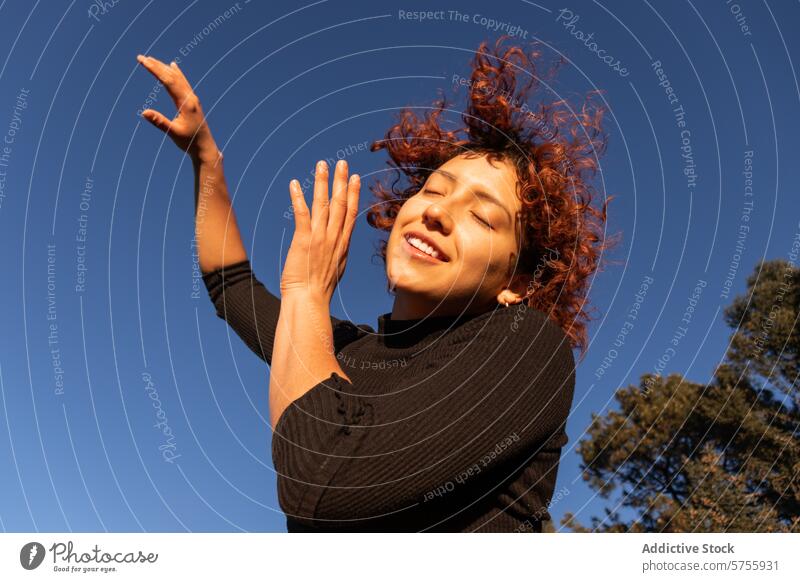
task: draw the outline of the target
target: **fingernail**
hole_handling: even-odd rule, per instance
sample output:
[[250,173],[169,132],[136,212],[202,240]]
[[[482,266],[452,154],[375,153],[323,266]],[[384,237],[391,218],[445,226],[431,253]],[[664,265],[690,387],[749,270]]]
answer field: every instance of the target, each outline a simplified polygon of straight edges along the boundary
[[317,164],[317,171],[319,172],[323,172],[327,169],[327,165],[326,162],[321,160]]
[[338,170],[339,169],[342,170],[346,169],[347,165],[347,163],[346,161],[342,159],[343,160],[339,160],[336,165]]

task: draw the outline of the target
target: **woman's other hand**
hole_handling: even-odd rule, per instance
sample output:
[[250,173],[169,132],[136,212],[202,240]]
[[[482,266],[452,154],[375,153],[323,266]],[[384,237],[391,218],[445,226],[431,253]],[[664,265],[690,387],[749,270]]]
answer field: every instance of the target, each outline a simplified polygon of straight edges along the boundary
[[215,156],[219,154],[202,110],[199,99],[176,62],[168,65],[151,56],[138,55],[136,59],[162,83],[172,98],[177,108],[177,115],[171,120],[161,113],[152,109],[146,109],[140,114],[158,128],[167,133],[177,146],[188,154],[194,161],[207,154]]
[[328,304],[339,281],[344,273],[350,240],[358,212],[358,204],[360,188],[360,178],[356,173],[348,179],[348,166],[344,160],[340,160],[335,167],[332,198],[328,200],[328,186],[329,172],[327,163],[319,161],[316,168],[312,210],[310,214],[298,180],[291,180],[290,191],[295,220],[295,231],[283,270],[280,287],[282,295],[297,293],[306,294],[310,299],[322,301]]

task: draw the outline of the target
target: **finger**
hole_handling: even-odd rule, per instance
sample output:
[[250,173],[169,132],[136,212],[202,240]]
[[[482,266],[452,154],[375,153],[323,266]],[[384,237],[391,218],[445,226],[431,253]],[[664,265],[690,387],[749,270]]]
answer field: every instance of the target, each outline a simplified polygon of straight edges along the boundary
[[169,66],[155,57],[147,55],[148,56],[141,55],[140,62],[157,77],[160,78],[167,76],[172,70]]
[[162,80],[161,78],[165,72],[165,65],[160,61],[154,57],[142,55],[137,55],[137,60],[142,66],[153,74],[157,79]]
[[147,109],[141,112],[142,117],[147,120],[158,128],[168,134],[173,123],[166,116],[152,109]]
[[139,55],[137,59],[142,65],[146,69],[152,73],[154,77],[160,81],[175,102],[175,105],[180,105],[183,96],[184,88],[176,82],[179,81],[178,72],[173,68],[163,63],[154,57]]
[[176,106],[180,109],[187,97],[191,92],[191,88],[178,71],[155,58],[150,56],[138,55],[137,60],[159,80],[164,86],[172,98]]
[[319,161],[316,166],[315,181],[313,195],[311,224],[312,232],[312,237],[317,234],[316,243],[322,243],[324,239],[319,236],[325,237],[329,214],[328,185],[328,167],[326,161]]
[[290,194],[295,220],[295,232],[307,233],[310,228],[310,216],[299,181],[294,178],[290,183]]
[[342,251],[345,255],[348,252],[351,238],[359,212],[358,208],[361,183],[359,174],[353,174],[350,178],[347,189],[347,210],[343,228],[342,240],[343,240]]
[[187,95],[191,96],[194,92],[191,85],[182,70],[178,65],[177,61],[171,61],[170,66],[175,72],[177,76],[177,83],[185,85]]
[[348,170],[346,161],[340,160],[335,167],[333,183],[333,191],[330,204],[331,205],[328,223],[328,236],[331,241],[338,241],[342,234],[343,225],[347,209],[348,201],[347,175]]

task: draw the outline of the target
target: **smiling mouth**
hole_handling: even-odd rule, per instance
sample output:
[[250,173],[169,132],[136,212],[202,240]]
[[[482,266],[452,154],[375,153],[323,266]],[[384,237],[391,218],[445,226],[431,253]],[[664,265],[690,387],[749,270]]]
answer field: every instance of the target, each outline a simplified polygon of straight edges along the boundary
[[403,246],[410,255],[433,263],[439,263],[448,262],[449,258],[443,253],[426,242],[422,238],[412,233],[408,233],[403,236]]

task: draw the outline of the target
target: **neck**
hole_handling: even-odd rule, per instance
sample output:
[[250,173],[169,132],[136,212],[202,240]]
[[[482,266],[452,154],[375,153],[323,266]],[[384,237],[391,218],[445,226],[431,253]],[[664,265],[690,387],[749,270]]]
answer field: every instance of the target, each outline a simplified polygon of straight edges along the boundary
[[482,306],[474,302],[470,303],[466,308],[462,305],[458,306],[444,301],[432,303],[421,300],[418,296],[396,291],[391,317],[393,321],[422,319],[427,317],[458,316],[464,314],[479,314],[491,309],[494,305]]
[[393,321],[416,319],[421,319],[431,314],[435,307],[418,300],[417,298],[411,297],[407,294],[398,291],[395,296],[391,317]]

